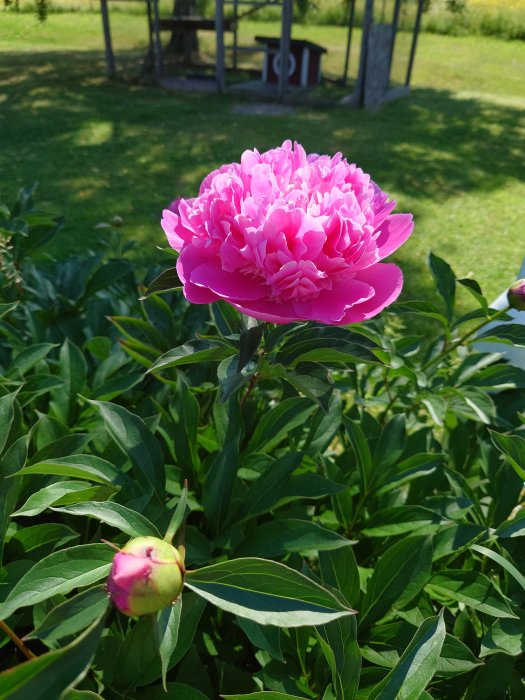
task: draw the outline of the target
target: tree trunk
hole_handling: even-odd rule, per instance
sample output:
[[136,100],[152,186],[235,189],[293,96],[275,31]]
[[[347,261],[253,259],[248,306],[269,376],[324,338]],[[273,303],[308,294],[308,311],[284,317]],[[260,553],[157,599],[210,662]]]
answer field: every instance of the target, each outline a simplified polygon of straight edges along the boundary
[[[165,51],[182,58],[184,64],[191,64],[193,55],[198,53],[199,49],[197,33],[196,30],[181,32],[173,31]],[[173,11],[173,16],[195,16],[197,13],[196,0],[174,0]]]

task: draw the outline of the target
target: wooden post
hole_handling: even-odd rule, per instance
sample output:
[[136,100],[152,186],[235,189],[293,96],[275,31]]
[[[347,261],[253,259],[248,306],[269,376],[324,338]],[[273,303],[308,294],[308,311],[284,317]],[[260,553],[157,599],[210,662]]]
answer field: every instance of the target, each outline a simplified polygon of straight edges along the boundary
[[219,91],[224,92],[226,89],[225,62],[224,37],[224,11],[223,0],[216,0],[215,24],[216,44],[216,80]]
[[107,0],[101,0],[101,9],[105,46],[105,50],[107,73],[109,77],[114,77],[115,73],[115,63],[111,40],[109,17],[107,5]]
[[342,82],[343,86],[347,84],[348,71],[350,59],[351,41],[352,31],[355,12],[355,0],[350,0],[350,10],[348,28],[347,40],[345,58],[344,68]]
[[412,72],[417,42],[420,26],[421,18],[423,10],[423,0],[419,0],[417,13],[415,25],[411,50],[407,72],[405,85],[408,86],[410,85],[411,75]]
[[279,100],[283,102],[285,100],[288,86],[288,72],[290,49],[292,14],[292,0],[283,0],[280,46],[280,72],[278,86],[278,94]]
[[389,65],[389,79],[391,70],[395,44],[396,40],[399,16],[401,4],[401,0],[396,0],[395,4],[393,17],[392,22],[392,40],[390,52]]
[[233,31],[233,69],[236,70],[238,66],[238,0],[233,0],[233,24],[234,22]]
[[373,19],[373,0],[366,0],[362,31],[360,62],[357,80],[355,89],[356,99],[356,105],[359,107],[363,107],[365,98],[365,78],[367,58],[368,39]]
[[162,69],[162,65],[163,61],[162,56],[162,47],[160,35],[159,10],[158,0],[153,0],[153,15],[154,31],[155,53],[155,76],[158,82],[161,79],[163,70]]

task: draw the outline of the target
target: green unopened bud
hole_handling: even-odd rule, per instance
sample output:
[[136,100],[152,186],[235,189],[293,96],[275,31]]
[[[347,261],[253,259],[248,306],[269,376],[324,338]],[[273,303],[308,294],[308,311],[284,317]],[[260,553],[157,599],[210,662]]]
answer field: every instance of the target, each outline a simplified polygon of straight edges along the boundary
[[520,279],[513,284],[508,291],[507,295],[507,299],[510,306],[515,309],[521,311],[525,311],[525,279]]
[[111,602],[126,615],[140,616],[159,611],[173,602],[181,592],[183,583],[184,562],[179,551],[169,543],[156,537],[139,537],[131,540],[115,555],[107,586]]

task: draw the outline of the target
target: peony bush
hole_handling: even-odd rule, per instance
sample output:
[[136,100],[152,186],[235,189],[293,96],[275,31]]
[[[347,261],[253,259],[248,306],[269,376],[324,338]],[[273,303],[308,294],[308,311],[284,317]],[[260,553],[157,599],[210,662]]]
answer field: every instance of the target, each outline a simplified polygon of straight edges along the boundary
[[[145,698],[282,700],[313,699],[511,700],[523,696],[525,595],[523,483],[525,478],[524,371],[480,350],[481,339],[525,347],[525,330],[504,311],[492,309],[474,279],[457,279],[449,264],[431,253],[428,263],[437,288],[432,300],[398,300],[402,276],[395,264],[382,261],[412,233],[411,216],[393,213],[394,203],[358,168],[337,157],[306,155],[300,146],[287,143],[267,153],[249,152],[206,178],[196,199],[174,201],[162,218],[170,246],[181,252],[173,269],[173,250],[165,251],[166,264],[141,276],[136,265],[107,249],[75,259],[43,262],[38,253],[61,223],[36,210],[29,189],[13,207],[0,206],[3,219],[0,314],[0,524],[3,542],[0,575],[0,698],[76,700]],[[521,282],[509,291],[509,305],[520,308]]]

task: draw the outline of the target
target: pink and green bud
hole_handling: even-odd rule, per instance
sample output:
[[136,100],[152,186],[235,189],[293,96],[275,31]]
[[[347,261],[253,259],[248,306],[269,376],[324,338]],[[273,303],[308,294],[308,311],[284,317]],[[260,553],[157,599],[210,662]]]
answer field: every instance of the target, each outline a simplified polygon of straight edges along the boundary
[[520,279],[513,284],[508,291],[507,295],[507,299],[510,306],[514,309],[521,311],[525,311],[525,279]]
[[178,550],[169,543],[156,537],[139,537],[131,540],[115,555],[108,580],[107,587],[111,602],[122,612],[131,616],[139,616],[156,612],[170,605],[182,591],[184,566],[183,558]]

